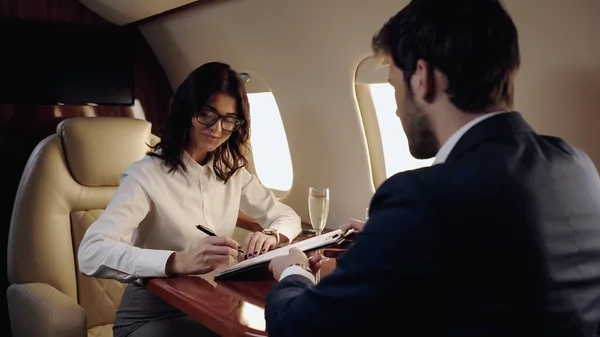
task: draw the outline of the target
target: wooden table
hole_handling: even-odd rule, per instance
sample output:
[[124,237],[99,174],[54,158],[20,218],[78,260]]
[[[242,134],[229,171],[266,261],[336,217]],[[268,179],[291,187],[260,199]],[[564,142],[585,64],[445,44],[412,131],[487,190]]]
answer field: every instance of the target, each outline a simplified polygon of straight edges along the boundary
[[[212,273],[203,276],[191,277],[158,278],[149,280],[146,287],[150,291],[220,335],[225,337],[250,336],[267,336],[266,332],[264,316],[265,298],[267,293],[276,282],[273,278],[256,281],[214,281]],[[321,278],[335,269],[335,259],[330,259],[324,262],[321,272]]]
[[[193,277],[158,278],[149,280],[146,287],[150,291],[220,335],[225,337],[250,336],[267,336],[264,317],[265,298],[268,291],[277,283],[265,269],[266,276],[258,281],[214,281],[214,273]],[[250,230],[258,230],[262,229],[259,225],[241,214],[238,220],[238,226]],[[322,277],[330,273],[335,267],[335,259],[331,258],[324,262],[320,272]],[[306,237],[298,237],[294,242],[308,238]],[[310,225],[303,224],[303,228],[310,228]]]

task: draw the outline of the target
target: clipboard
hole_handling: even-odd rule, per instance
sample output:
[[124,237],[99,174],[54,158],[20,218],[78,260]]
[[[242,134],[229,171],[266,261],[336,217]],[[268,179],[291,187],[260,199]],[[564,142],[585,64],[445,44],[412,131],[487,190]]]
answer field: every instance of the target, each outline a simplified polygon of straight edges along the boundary
[[247,273],[261,267],[268,265],[273,258],[287,254],[291,248],[297,248],[306,253],[317,250],[336,246],[344,242],[349,235],[355,232],[353,229],[346,231],[339,229],[334,231],[307,239],[296,243],[273,250],[258,256],[238,263],[234,265],[219,271],[215,274],[214,279],[219,280],[230,279],[242,277]]

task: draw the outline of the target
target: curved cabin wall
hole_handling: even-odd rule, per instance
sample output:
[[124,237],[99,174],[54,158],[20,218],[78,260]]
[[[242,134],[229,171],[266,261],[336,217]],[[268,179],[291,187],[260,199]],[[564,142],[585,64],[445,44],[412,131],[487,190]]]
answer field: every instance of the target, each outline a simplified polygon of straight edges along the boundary
[[[293,189],[283,198],[308,222],[307,191],[310,185],[328,185],[331,189],[331,205],[328,227],[335,228],[349,217],[363,218],[374,188],[365,134],[353,84],[357,65],[371,54],[369,41],[383,23],[409,2],[393,0],[362,1],[330,0],[283,1],[279,0],[244,0],[219,3],[174,14],[140,27],[164,68],[172,85],[176,87],[192,69],[206,62],[217,60],[228,62],[237,70],[258,73],[271,88],[280,110],[290,146],[294,176]],[[586,150],[596,164],[600,166],[600,134],[596,131],[600,123],[600,19],[600,2],[596,0],[504,0],[519,30],[522,55],[522,68],[516,82],[516,106],[539,132],[560,136]]]

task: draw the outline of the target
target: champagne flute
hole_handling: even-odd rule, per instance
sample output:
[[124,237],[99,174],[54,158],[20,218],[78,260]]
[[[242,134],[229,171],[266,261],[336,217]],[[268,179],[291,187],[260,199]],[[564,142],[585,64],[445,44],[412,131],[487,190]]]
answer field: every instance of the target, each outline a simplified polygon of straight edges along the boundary
[[314,229],[317,236],[321,235],[326,225],[327,220],[329,211],[329,188],[319,187],[310,187],[308,200],[309,204],[309,214],[312,227]]
[[[308,199],[309,207],[309,214],[312,227],[315,231],[316,236],[321,235],[326,225],[329,211],[329,188],[319,187],[310,187]],[[318,271],[315,276],[316,282],[320,282],[320,271]],[[323,256],[321,256],[323,262],[327,259]],[[321,255],[320,249],[315,253]]]

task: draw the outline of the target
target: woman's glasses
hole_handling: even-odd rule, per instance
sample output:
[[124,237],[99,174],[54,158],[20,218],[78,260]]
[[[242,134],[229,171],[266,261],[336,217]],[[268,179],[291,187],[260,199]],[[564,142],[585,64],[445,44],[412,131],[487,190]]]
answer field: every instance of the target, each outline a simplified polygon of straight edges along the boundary
[[199,123],[207,126],[211,127],[215,124],[221,119],[221,126],[225,131],[232,132],[237,130],[245,121],[236,117],[230,116],[224,116],[213,110],[209,108],[204,108],[197,113],[196,114],[196,118]]

